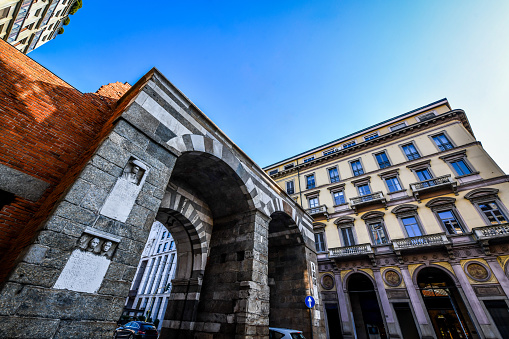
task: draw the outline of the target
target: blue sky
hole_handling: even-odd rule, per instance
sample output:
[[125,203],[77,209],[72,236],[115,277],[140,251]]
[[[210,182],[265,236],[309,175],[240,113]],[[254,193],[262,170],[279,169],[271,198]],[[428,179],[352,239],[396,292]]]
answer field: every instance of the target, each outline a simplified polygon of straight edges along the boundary
[[442,0],[412,1],[296,1],[112,1],[84,0],[83,8],[74,15],[64,34],[28,55],[83,92],[94,92],[103,84],[117,81],[134,83],[154,65],[203,111],[260,166],[265,166],[389,118],[446,97],[453,107],[465,110],[476,135],[486,149],[505,171],[509,171],[509,158],[505,154],[509,99],[509,1]]

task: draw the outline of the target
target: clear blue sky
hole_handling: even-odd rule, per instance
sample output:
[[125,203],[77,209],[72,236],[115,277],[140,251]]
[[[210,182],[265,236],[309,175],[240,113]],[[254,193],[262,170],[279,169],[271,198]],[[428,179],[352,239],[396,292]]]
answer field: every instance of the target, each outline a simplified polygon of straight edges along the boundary
[[117,81],[134,83],[154,65],[203,111],[260,166],[264,166],[447,96],[453,108],[465,109],[478,139],[505,171],[509,171],[509,158],[506,154],[509,93],[509,1],[450,0],[374,1],[264,1],[112,1],[84,0],[83,8],[74,15],[64,34],[28,55],[83,92],[94,92],[103,84]]

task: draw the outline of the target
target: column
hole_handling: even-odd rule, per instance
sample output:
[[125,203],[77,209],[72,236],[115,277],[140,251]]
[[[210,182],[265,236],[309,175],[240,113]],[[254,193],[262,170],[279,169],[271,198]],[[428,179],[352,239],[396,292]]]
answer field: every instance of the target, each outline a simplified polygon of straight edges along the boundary
[[409,295],[414,312],[417,319],[418,325],[423,339],[427,339],[436,338],[434,330],[428,319],[426,312],[425,306],[422,304],[417,292],[420,289],[416,286],[414,286],[412,279],[408,270],[406,266],[401,266],[400,268],[406,287],[407,291]]
[[352,323],[349,318],[349,314],[351,314],[351,308],[347,300],[341,279],[340,272],[335,272],[335,277],[337,294],[338,298],[338,305],[340,317],[342,324],[342,329],[343,335],[345,339],[354,338]]
[[509,280],[506,275],[502,268],[495,257],[487,257],[489,258],[485,258],[490,268],[499,282],[501,286],[507,297],[509,297]]
[[401,338],[398,327],[395,322],[393,312],[389,302],[383,281],[379,270],[373,270],[382,309],[382,314],[385,314],[385,318],[387,326],[388,334],[389,338]]
[[454,272],[460,283],[462,289],[467,300],[464,301],[468,302],[473,313],[472,321],[476,322],[476,319],[479,325],[482,332],[480,335],[484,334],[484,337],[488,339],[494,338],[499,338],[497,329],[495,325],[491,323],[486,314],[482,306],[480,301],[477,297],[473,288],[470,284],[466,275],[459,263],[455,263],[451,265],[454,271]]

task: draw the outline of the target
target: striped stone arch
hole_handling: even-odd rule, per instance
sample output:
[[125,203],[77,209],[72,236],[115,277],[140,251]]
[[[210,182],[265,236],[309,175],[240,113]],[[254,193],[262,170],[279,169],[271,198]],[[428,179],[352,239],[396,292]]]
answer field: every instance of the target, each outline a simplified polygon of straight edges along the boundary
[[205,268],[210,240],[212,232],[212,215],[206,203],[190,193],[186,192],[179,188],[180,193],[170,187],[167,188],[161,203],[156,219],[165,225],[176,241],[178,257],[178,269],[176,279],[183,279],[196,278],[203,275]]

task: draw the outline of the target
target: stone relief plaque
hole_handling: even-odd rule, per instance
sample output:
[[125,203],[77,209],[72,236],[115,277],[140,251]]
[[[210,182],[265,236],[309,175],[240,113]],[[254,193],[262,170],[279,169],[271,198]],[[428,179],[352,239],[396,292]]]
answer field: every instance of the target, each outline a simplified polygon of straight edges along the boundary
[[481,263],[479,262],[470,262],[465,265],[465,272],[468,276],[474,280],[482,282],[485,281],[489,280],[491,274],[487,267]]
[[322,276],[321,281],[321,285],[324,289],[329,290],[333,288],[334,286],[334,279],[331,275],[327,274],[326,274]]
[[388,285],[392,287],[396,287],[400,285],[402,280],[402,278],[398,271],[391,269],[389,269],[384,272],[384,276],[383,277],[385,281],[387,284]]
[[112,190],[108,196],[100,212],[103,215],[122,222],[126,221],[131,211],[144,183],[149,170],[145,164],[138,160],[131,158],[124,169],[123,173],[117,180]]
[[84,232],[78,241],[75,248],[55,284],[52,288],[59,289],[65,289],[80,292],[96,293],[99,289],[109,267],[113,253],[118,245],[120,238],[98,230],[88,227]]

